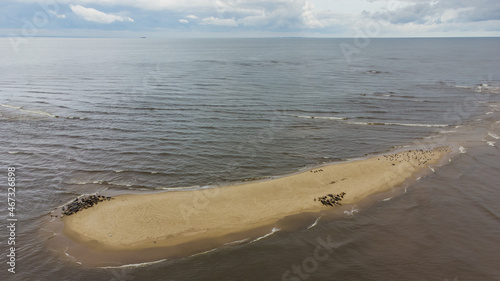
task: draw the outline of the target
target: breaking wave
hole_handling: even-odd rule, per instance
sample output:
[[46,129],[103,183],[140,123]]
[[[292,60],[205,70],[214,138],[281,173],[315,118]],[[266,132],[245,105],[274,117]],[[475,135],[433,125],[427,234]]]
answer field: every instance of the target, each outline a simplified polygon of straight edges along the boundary
[[15,109],[19,110],[19,111],[33,114],[42,115],[54,118],[57,118],[58,116],[51,114],[47,112],[36,110],[27,110],[22,108],[22,106],[16,106],[5,104],[0,104],[0,106],[8,108]]
[[[347,121],[346,124],[359,125],[379,125],[398,126],[419,127],[448,127],[451,125],[445,124],[430,124],[410,123],[388,122],[365,122],[351,121]],[[295,116],[299,118],[314,119],[319,119],[334,120],[343,121],[348,120],[353,118],[346,117],[318,116]],[[358,119],[362,117],[357,117]]]
[[256,242],[260,240],[268,237],[281,230],[281,229],[274,227],[273,228],[270,233],[268,233],[251,241],[250,243]]

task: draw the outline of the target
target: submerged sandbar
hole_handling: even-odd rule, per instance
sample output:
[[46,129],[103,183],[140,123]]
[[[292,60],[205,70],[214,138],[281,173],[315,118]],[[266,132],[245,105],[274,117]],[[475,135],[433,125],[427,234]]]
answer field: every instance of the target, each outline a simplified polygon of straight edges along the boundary
[[[85,244],[101,251],[130,250],[175,246],[205,239],[211,239],[248,231],[272,224],[288,216],[308,212],[317,212],[330,208],[313,199],[330,194],[346,193],[342,204],[353,204],[372,194],[382,192],[401,185],[408,179],[438,163],[441,158],[450,151],[446,146],[428,150],[413,150],[323,166],[280,178],[206,189],[183,191],[170,191],[152,194],[137,194],[117,196],[112,200],[63,218],[64,226],[64,233],[77,242]],[[220,244],[228,242],[221,239]]]

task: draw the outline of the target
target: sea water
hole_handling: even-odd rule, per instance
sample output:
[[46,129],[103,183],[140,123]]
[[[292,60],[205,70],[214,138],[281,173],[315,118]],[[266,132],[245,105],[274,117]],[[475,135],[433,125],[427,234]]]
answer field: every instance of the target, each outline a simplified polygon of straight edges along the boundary
[[[342,51],[341,44],[354,44],[353,39],[320,39],[280,38],[258,39],[126,39],[28,38],[28,42],[15,50],[5,38],[0,40],[0,155],[2,187],[7,184],[7,167],[16,168],[17,263],[15,275],[7,272],[5,262],[2,266],[2,280],[494,280],[500,276],[498,250],[500,231],[499,149],[500,117],[499,38],[399,39],[373,39],[359,52],[348,54]],[[194,256],[123,267],[93,268],[80,265],[70,256],[46,246],[54,234],[44,229],[53,210],[78,196],[97,192],[105,194],[139,193],[189,188],[207,188],[257,178],[285,175],[311,166],[392,151],[422,143],[459,145],[461,153],[434,173],[394,193],[388,193],[325,217],[311,217],[311,221],[292,230],[269,229],[269,236],[245,240]],[[0,194],[3,212],[7,217],[7,189]],[[6,241],[9,234],[2,226],[2,241]],[[6,243],[2,242],[2,255],[8,255]]]

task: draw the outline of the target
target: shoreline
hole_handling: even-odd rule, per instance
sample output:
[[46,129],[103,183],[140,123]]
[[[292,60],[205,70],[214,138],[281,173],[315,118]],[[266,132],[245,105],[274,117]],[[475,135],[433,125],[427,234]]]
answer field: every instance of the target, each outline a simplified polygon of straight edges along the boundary
[[[110,252],[151,250],[169,247],[178,247],[196,253],[197,245],[202,251],[200,240],[209,241],[210,246],[221,246],[233,241],[247,238],[250,233],[256,234],[288,217],[306,213],[315,213],[330,209],[314,199],[331,194],[347,193],[340,203],[345,204],[355,204],[370,195],[386,191],[399,186],[419,173],[430,172],[430,165],[437,165],[443,157],[451,151],[448,147],[438,147],[430,150],[412,150],[324,165],[306,169],[290,175],[235,184],[226,186],[185,191],[176,190],[157,193],[119,195],[113,200],[101,203],[91,208],[61,219],[64,224],[64,234],[78,244],[85,246],[93,251]],[[175,256],[181,255],[183,251],[175,251]]]

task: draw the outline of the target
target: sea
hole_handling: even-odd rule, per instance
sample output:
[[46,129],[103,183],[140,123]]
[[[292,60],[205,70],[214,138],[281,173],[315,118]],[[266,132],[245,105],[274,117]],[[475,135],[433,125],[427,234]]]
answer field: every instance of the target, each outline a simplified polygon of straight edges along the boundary
[[[0,280],[91,280],[95,281],[154,280],[176,281],[187,280],[433,280],[439,281],[500,280],[500,38],[370,38],[360,39],[270,38],[249,39],[57,38],[0,38],[0,226]],[[365,199],[358,204],[329,209],[289,228],[273,227],[266,235],[232,243],[199,254],[133,264],[99,267],[86,265],[60,248],[52,247],[50,241],[57,235],[47,227],[58,208],[80,196],[94,193],[111,195],[216,187],[253,179],[281,176],[319,165],[346,161],[407,149],[420,149],[437,146],[451,146],[455,152],[446,164],[414,182]],[[13,246],[15,255],[15,273],[10,272]],[[14,181],[16,190],[7,188]]]

